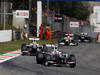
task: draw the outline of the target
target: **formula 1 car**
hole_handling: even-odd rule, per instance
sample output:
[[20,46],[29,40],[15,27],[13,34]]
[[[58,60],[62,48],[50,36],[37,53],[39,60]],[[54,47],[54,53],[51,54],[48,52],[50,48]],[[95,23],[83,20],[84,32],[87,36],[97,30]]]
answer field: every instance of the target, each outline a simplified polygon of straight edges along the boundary
[[64,38],[59,42],[59,45],[63,45],[72,46],[77,46],[78,44],[74,39],[74,34],[65,34]]
[[46,48],[46,50],[42,52],[38,52],[36,56],[36,60],[37,64],[42,64],[46,66],[55,65],[61,65],[68,66],[72,68],[74,68],[76,65],[76,58],[74,54],[69,54],[60,52],[56,46],[54,46],[52,47],[54,48],[49,50],[51,51],[47,50],[49,48]]
[[78,41],[81,42],[86,42],[87,43],[92,42],[92,38],[91,37],[86,34],[88,33],[81,33],[78,37]]
[[21,49],[22,55],[32,55],[30,56],[36,55],[37,51],[42,49],[43,46],[38,44],[37,43],[36,41],[40,39],[29,38],[29,40],[32,40],[33,42],[29,44],[23,44],[21,45]]

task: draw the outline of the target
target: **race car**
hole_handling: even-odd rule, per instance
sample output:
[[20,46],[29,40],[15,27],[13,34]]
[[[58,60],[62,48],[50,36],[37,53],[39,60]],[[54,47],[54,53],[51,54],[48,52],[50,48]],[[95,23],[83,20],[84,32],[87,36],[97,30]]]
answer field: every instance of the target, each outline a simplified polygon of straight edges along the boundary
[[60,41],[59,40],[59,45],[63,45],[72,46],[77,46],[78,44],[74,39],[74,34],[65,34],[64,38]]
[[[43,52],[39,52],[36,54],[36,62],[37,62],[37,64],[43,64],[44,66],[50,66],[50,65],[63,65],[63,66],[68,66],[72,68],[74,68],[76,66],[76,58],[74,54],[67,54],[67,53],[60,52],[56,46],[53,46],[52,48],[48,49],[48,47],[45,48],[46,50],[44,50]],[[53,49],[52,49],[53,48]]]
[[43,46],[38,44],[37,43],[36,41],[40,39],[29,38],[29,40],[32,40],[32,43],[28,44],[22,44],[21,47],[21,51],[22,55],[32,55],[30,56],[36,55],[37,51],[42,49]]
[[81,42],[86,42],[87,43],[92,42],[92,38],[91,37],[86,34],[88,33],[81,33],[78,37],[78,41]]

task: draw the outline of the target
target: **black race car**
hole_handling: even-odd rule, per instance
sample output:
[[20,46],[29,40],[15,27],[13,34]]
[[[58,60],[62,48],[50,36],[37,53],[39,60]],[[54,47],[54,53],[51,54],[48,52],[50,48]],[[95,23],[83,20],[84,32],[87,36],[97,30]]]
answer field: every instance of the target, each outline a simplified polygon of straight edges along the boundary
[[36,55],[37,51],[42,49],[43,46],[36,43],[36,40],[38,39],[31,38],[29,39],[33,41],[33,42],[29,44],[23,44],[21,45],[21,49],[22,55]]
[[92,38],[91,37],[86,34],[88,33],[81,33],[78,37],[78,41],[80,42],[84,42],[88,43],[92,42]]
[[76,58],[74,54],[71,54],[63,53],[57,50],[59,49],[55,46],[54,45],[53,49],[48,50],[48,48],[44,48],[47,49],[42,52],[38,52],[36,55],[36,60],[37,64],[42,64],[46,66],[55,65],[61,65],[68,66],[74,68],[76,65]]
[[72,46],[77,46],[78,44],[74,39],[74,34],[65,34],[64,38],[60,41],[59,40],[59,45],[63,45]]

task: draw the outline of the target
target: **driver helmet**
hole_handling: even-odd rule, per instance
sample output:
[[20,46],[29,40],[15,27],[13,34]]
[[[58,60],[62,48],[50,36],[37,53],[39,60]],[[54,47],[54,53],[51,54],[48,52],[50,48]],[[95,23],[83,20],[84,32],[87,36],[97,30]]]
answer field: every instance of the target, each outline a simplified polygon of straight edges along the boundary
[[69,36],[67,35],[69,34],[65,34],[65,37]]
[[81,35],[84,35],[84,33],[81,33]]
[[87,33],[84,33],[84,35],[87,35]]

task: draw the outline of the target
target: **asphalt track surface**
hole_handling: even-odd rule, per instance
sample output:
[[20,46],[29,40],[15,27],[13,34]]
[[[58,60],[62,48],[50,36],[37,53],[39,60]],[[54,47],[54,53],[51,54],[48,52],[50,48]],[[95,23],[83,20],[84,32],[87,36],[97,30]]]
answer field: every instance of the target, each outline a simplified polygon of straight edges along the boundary
[[69,53],[74,53],[76,55],[77,61],[77,66],[75,68],[71,68],[63,66],[51,66],[47,67],[39,64],[36,64],[35,57],[31,56],[20,56],[12,60],[5,62],[1,64],[0,65],[0,75],[100,75],[100,44],[94,43],[86,44],[83,43],[79,44],[79,46],[65,46],[60,48],[62,49],[59,49]]

